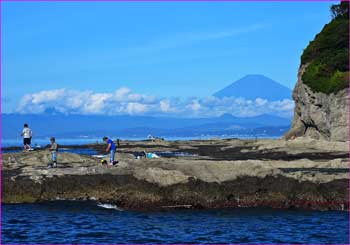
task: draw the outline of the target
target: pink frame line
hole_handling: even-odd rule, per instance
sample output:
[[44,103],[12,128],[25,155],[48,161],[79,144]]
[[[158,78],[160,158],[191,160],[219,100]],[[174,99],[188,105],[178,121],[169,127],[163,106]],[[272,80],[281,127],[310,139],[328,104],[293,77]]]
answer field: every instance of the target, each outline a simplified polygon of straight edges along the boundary
[[0,0],[0,2],[339,2],[339,0]]
[[[2,16],[2,2],[339,2],[339,0],[286,0],[288,1],[280,0],[0,0],[0,99],[1,97],[0,106],[0,169],[1,173],[0,174],[0,244],[2,244],[2,228],[1,230],[2,222],[2,97],[2,47],[2,37],[1,39],[2,31],[2,22],[1,24]],[[348,99],[347,103],[348,115],[348,140],[349,158],[348,165],[350,170],[350,89],[348,89]],[[350,171],[348,173],[349,177],[348,184],[348,203],[350,203]],[[350,217],[350,213],[348,210],[348,224],[350,230]],[[348,230],[348,244],[350,244],[350,231]],[[323,244],[308,244],[311,245],[325,245]],[[58,245],[67,245],[65,244],[55,244]],[[256,244],[259,245],[268,245],[266,244]],[[103,245],[111,245],[109,244],[100,244]],[[349,68],[350,66],[350,59],[349,61]],[[181,245],[187,245],[185,244],[178,244]],[[349,2],[350,0],[344,0]],[[349,44],[349,50],[350,48],[350,42]],[[349,82],[349,88],[350,86],[350,80]],[[84,243],[79,245],[85,245]],[[221,245],[220,243],[215,245]],[[168,245],[167,243],[163,245]]]
[[[348,144],[349,160],[348,164],[349,168],[349,177],[348,184],[349,182],[348,191],[348,198],[350,202],[350,89],[348,89],[347,107],[348,111],[347,110],[348,116],[348,123],[347,121],[348,129]],[[348,210],[348,233],[348,242],[350,245],[350,213]],[[348,68],[350,68],[350,60],[347,61],[349,61]],[[348,26],[348,32],[350,31],[350,26]],[[350,51],[350,43],[348,45]],[[350,86],[350,79],[349,81],[349,88]],[[348,33],[349,37],[350,37],[350,33]],[[350,59],[349,56],[348,59]],[[350,0],[345,0],[348,1]]]
[[1,38],[2,32],[2,22],[1,24],[2,18],[2,5],[1,0],[0,1],[0,100],[1,98],[0,103],[0,245],[2,242],[2,158],[2,140],[3,136],[2,131],[2,86],[2,36]]

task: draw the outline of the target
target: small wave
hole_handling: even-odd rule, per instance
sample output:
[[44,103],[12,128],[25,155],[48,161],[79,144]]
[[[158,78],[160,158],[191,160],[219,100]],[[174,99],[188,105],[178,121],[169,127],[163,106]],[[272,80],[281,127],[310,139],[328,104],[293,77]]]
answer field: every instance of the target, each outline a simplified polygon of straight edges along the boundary
[[111,204],[98,203],[97,206],[102,208],[109,209],[113,209],[119,211],[123,211],[122,209],[115,205]]
[[92,155],[92,157],[99,158],[104,158],[108,156],[106,155]]

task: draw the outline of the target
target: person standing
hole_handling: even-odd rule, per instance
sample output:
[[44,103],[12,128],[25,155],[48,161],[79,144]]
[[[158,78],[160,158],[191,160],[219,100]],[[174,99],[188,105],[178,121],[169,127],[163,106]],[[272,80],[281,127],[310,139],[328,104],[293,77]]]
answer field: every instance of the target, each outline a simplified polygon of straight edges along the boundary
[[110,155],[110,161],[109,165],[112,166],[114,165],[114,160],[115,156],[116,146],[114,142],[112,140],[105,136],[104,138],[103,136],[103,141],[107,143],[107,147],[106,150],[107,154],[109,151]]
[[27,150],[31,150],[31,145],[30,147],[31,143],[32,135],[32,130],[29,128],[27,123],[25,123],[21,135],[23,138],[24,151]]
[[56,142],[55,143],[55,138],[54,137],[50,138],[50,140],[51,145],[50,148],[52,158],[52,162],[48,164],[47,168],[56,168],[57,166],[57,156],[58,146]]

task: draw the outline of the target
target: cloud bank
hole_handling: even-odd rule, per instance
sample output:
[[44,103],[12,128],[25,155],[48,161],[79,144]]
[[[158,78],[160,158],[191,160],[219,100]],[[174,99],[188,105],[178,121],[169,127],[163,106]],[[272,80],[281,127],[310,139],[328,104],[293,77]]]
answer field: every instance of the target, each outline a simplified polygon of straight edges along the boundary
[[212,96],[201,98],[197,97],[185,98],[186,99],[173,97],[168,98],[142,94],[132,92],[129,88],[123,87],[111,93],[98,93],[91,91],[84,91],[65,89],[45,90],[23,96],[18,106],[17,112],[24,114],[38,114],[43,113],[49,109],[53,109],[59,112],[66,114],[99,115],[141,115],[164,116],[187,117],[216,117],[226,113],[239,117],[245,117],[254,116],[262,114],[270,114],[285,117],[292,117],[294,106],[294,101],[286,99],[279,101],[270,101],[260,98],[253,100],[249,100],[242,98],[217,98]]

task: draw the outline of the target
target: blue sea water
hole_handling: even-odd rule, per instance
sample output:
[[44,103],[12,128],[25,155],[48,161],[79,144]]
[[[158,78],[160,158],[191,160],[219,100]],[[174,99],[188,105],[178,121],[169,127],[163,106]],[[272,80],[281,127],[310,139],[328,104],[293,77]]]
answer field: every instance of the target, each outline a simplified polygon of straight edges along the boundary
[[[78,154],[83,155],[96,155],[97,153],[97,151],[91,148],[61,148],[63,147],[59,148],[59,152],[66,152]],[[3,148],[2,153],[17,153],[22,151],[22,149],[4,149]]]
[[317,211],[283,210],[260,208],[250,208],[211,210],[183,210],[148,212],[123,211],[112,205],[99,205],[94,202],[76,202],[59,201],[39,204],[25,204],[3,205],[2,210],[2,243],[349,243],[349,217],[347,212],[333,211]]
[[[97,143],[102,144],[104,143],[101,138],[89,137],[85,138],[56,138],[56,142],[60,145],[76,145],[95,144]],[[230,138],[251,139],[255,139],[255,136],[245,135],[233,135],[229,136],[211,135],[195,137],[161,137],[168,141],[183,140],[206,140],[214,138],[218,138],[225,139]],[[19,147],[23,147],[22,138],[18,137],[19,138],[7,138],[1,139],[1,147],[11,147],[15,146]],[[33,147],[38,146],[43,147],[50,144],[50,137],[44,138],[33,138],[31,146]],[[126,138],[115,136],[112,137],[112,139],[131,140],[146,140],[146,138]],[[262,137],[262,136],[258,139],[275,139],[280,138],[275,136],[268,136]]]
[[[102,139],[94,138],[56,138],[56,142],[60,145],[81,145],[88,144],[103,143]],[[4,138],[6,139],[2,139],[1,144],[2,147],[12,147],[14,146],[19,147],[23,147],[23,139],[21,138],[14,138],[8,139],[10,138]],[[31,144],[32,142],[31,146],[35,148],[37,146],[43,147],[50,144],[50,139],[51,138],[48,137],[44,138],[33,138]]]
[[93,149],[89,148],[61,148],[63,147],[59,148],[59,152],[66,152],[78,154],[83,155],[96,155],[97,153],[97,151]]

